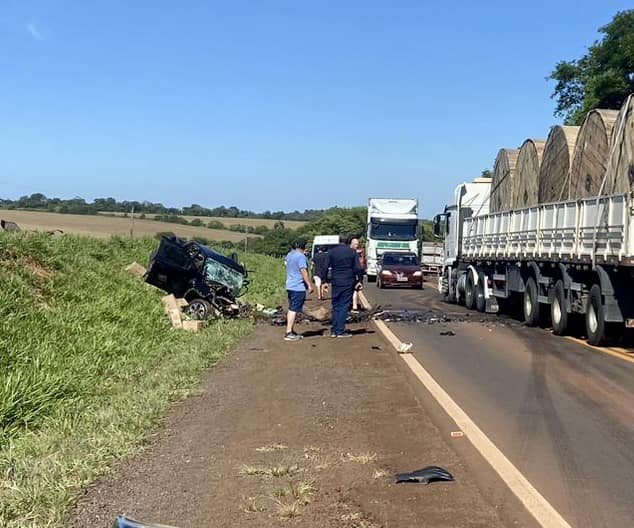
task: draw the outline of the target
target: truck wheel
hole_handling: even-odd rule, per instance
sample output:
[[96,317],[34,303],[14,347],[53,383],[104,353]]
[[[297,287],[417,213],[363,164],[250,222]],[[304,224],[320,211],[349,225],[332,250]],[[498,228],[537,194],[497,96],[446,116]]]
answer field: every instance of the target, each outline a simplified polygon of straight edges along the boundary
[[554,335],[565,335],[568,329],[569,312],[567,311],[565,290],[563,281],[561,279],[556,282],[554,289],[554,294],[551,306],[551,318]]
[[540,318],[540,308],[538,300],[538,292],[537,285],[534,278],[530,277],[527,281],[525,287],[523,304],[524,314],[524,320],[527,326],[537,326]]
[[475,286],[473,279],[473,275],[471,271],[467,271],[467,275],[465,285],[465,307],[468,309],[473,310],[475,306],[476,297]]
[[449,275],[446,271],[444,274],[443,272],[443,286],[446,286],[446,292],[443,287],[443,290],[441,294],[442,298],[443,302],[452,302],[452,299],[450,299],[449,288],[449,279],[450,281]]
[[595,346],[599,346],[605,343],[606,339],[605,331],[606,325],[604,318],[604,313],[601,289],[599,284],[594,284],[590,290],[586,305],[586,330],[588,339],[588,343]]
[[486,309],[486,302],[484,289],[484,285],[485,277],[483,273],[479,271],[478,278],[478,283],[475,289],[475,303],[477,311],[483,313]]

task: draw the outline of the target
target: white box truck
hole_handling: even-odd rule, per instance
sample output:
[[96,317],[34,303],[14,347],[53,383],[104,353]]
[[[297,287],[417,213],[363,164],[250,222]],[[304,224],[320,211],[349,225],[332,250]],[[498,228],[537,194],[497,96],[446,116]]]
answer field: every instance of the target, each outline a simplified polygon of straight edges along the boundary
[[554,334],[563,335],[569,331],[571,321],[576,314],[585,319],[587,341],[593,345],[601,345],[621,334],[624,328],[634,328],[634,196],[628,193],[543,204],[528,208],[488,213],[488,199],[491,185],[489,179],[477,179],[472,183],[463,183],[456,188],[453,202],[433,221],[434,235],[444,238],[443,271],[439,280],[439,290],[447,301],[464,303],[468,308],[484,311],[512,310],[514,306],[522,310],[525,323],[530,326],[536,326],[544,316],[550,316]]
[[366,271],[368,280],[372,282],[376,280],[378,260],[385,251],[412,252],[418,255],[418,199],[370,198],[368,202],[367,240],[366,249],[367,266]]
[[443,256],[443,244],[438,242],[427,242],[423,241],[421,244],[421,255],[420,257],[421,269],[424,274],[439,274],[442,269],[444,257]]

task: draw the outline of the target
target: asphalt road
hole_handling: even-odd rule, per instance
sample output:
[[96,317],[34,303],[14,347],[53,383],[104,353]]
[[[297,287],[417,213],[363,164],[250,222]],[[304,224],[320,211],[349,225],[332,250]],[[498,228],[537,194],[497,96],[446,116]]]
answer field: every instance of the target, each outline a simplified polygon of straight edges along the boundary
[[[428,287],[423,291],[405,290],[378,290],[373,283],[366,287],[366,297],[385,308],[438,311],[450,315],[452,322],[439,324],[389,322],[390,327],[402,341],[414,343],[412,351],[416,358],[507,457],[573,527],[626,527],[634,524],[634,398],[634,364],[597,351],[583,344],[552,335],[548,330],[528,328],[507,317],[472,313],[459,306],[443,303],[435,289]],[[455,332],[455,336],[440,336],[447,329]],[[452,421],[445,415],[437,413],[438,420]],[[452,425],[440,423],[441,429]]]

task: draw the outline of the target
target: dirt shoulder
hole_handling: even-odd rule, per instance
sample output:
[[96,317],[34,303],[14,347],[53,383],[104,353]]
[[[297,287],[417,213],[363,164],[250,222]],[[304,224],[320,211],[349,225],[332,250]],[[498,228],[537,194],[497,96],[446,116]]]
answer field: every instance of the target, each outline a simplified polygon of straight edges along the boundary
[[[271,527],[275,526],[367,528],[401,526],[502,526],[494,507],[486,502],[468,469],[434,425],[397,364],[394,353],[371,325],[353,325],[352,330],[360,332],[351,339],[330,339],[326,328],[315,324],[301,327],[307,338],[300,342],[283,342],[281,329],[263,324],[225,360],[209,372],[199,394],[174,407],[143,453],[120,464],[112,473],[87,489],[69,516],[70,525],[79,528],[110,527],[116,515],[124,513],[141,520],[170,524],[183,528],[203,526],[226,527]],[[394,484],[394,473],[418,469],[427,465],[442,465],[456,476],[455,483]]]

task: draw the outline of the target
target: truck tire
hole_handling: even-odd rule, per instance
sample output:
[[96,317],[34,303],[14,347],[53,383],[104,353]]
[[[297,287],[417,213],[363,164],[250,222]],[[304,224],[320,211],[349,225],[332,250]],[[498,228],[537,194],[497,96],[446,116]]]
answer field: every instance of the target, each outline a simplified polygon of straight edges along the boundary
[[586,304],[586,330],[588,343],[595,346],[599,346],[605,344],[606,340],[606,324],[604,318],[604,310],[600,284],[595,284],[591,287]]
[[470,310],[474,310],[476,299],[476,293],[475,286],[473,278],[473,274],[468,269],[465,285],[465,307]]
[[478,282],[475,289],[475,302],[476,308],[478,312],[484,313],[486,309],[486,304],[484,284],[485,278],[483,272],[479,272],[478,277]]
[[[441,297],[444,302],[448,302],[449,303],[454,301],[455,300],[450,297],[449,288],[449,283],[450,279],[449,275],[447,271],[446,270],[443,274],[443,288],[441,293]],[[445,285],[446,286],[446,290],[444,290]]]
[[540,319],[540,306],[538,300],[538,293],[537,284],[534,278],[530,277],[527,281],[525,286],[523,306],[524,318],[525,324],[528,326],[537,326]]
[[553,299],[551,305],[551,318],[553,330],[553,334],[561,336],[566,334],[568,330],[569,316],[567,308],[565,287],[563,281],[560,279],[555,283]]

